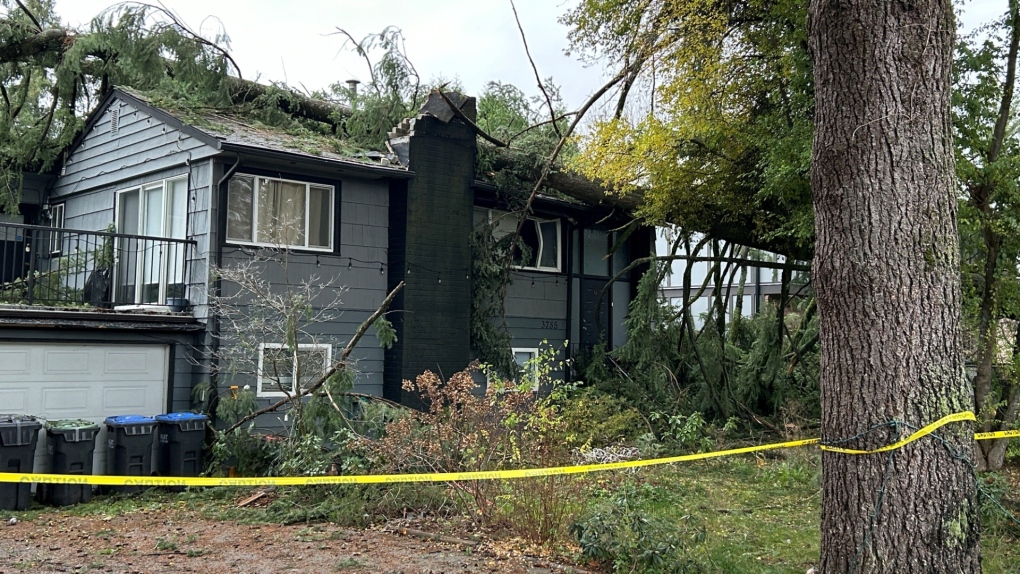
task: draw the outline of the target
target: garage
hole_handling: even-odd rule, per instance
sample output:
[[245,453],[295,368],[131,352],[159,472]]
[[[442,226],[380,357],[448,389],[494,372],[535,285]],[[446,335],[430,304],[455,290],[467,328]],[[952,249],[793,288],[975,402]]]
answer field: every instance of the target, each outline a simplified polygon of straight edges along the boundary
[[[128,414],[156,415],[167,411],[169,350],[167,345],[133,345],[0,342],[0,413],[28,414],[47,419],[84,419],[100,423],[108,416]],[[99,473],[105,463],[105,427],[96,443],[95,469]],[[36,470],[44,470],[44,447],[37,450]]]

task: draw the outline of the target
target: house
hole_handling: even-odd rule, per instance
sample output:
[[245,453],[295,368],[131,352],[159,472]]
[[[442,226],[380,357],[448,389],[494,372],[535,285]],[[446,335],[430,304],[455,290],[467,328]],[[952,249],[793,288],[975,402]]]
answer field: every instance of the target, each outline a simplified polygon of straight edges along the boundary
[[[675,308],[682,309],[685,298],[685,280],[689,280],[687,299],[691,299],[689,307],[693,319],[697,328],[702,325],[704,315],[713,307],[717,295],[722,296],[728,322],[738,307],[738,296],[741,297],[739,307],[743,316],[749,317],[763,310],[769,301],[778,302],[782,295],[782,272],[769,262],[785,263],[786,258],[781,255],[764,252],[753,252],[746,257],[750,261],[762,261],[761,265],[749,264],[728,266],[724,264],[719,267],[719,281],[714,274],[712,256],[725,256],[725,253],[712,253],[713,246],[702,246],[701,250],[689,254],[684,245],[680,245],[664,276],[660,289],[660,296]],[[670,256],[675,230],[661,227],[656,233],[655,250],[658,256]],[[806,288],[802,280],[796,280],[790,287],[790,295],[797,296],[803,294]],[[703,237],[695,234],[692,243],[696,244]],[[692,261],[686,260],[687,256],[701,259]]]
[[[277,286],[316,275],[344,287],[342,312],[311,334],[333,342],[305,344],[302,357],[327,362],[400,281],[406,284],[390,308],[398,342],[386,351],[369,334],[354,353],[359,371],[354,390],[416,405],[418,398],[401,390],[401,382],[428,369],[450,375],[470,363],[471,231],[478,222],[500,218],[504,209],[492,185],[475,179],[476,136],[472,127],[433,101],[390,134],[394,155],[352,156],[322,142],[225,113],[170,109],[128,90],[113,89],[98,106],[54,175],[27,179],[21,216],[0,221],[0,403],[3,411],[100,421],[109,415],[187,410],[192,406],[192,390],[202,381],[213,381],[223,392],[231,385],[251,385],[264,405],[284,394],[257,374],[230,376],[214,352],[233,339],[208,297],[234,289],[213,271],[249,260],[258,252],[286,247],[286,269],[266,267],[264,279]],[[523,241],[531,247],[531,259],[514,268],[505,311],[515,355],[521,361],[534,354],[542,341],[558,347],[569,341],[565,356],[603,340],[615,347],[625,341],[623,322],[640,270],[621,273],[631,261],[651,253],[651,230],[638,230],[613,251],[624,217],[607,210],[540,195],[524,227]],[[278,359],[282,341],[264,341],[257,359],[262,368]],[[461,114],[473,115],[474,99],[460,97]],[[275,417],[265,417],[259,424],[279,424]]]

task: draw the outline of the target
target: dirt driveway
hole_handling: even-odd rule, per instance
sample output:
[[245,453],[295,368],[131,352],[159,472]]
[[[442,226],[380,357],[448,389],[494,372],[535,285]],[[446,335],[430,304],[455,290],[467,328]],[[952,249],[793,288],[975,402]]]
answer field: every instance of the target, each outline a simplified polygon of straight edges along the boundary
[[349,529],[328,524],[294,525],[250,524],[206,518],[183,502],[108,514],[80,515],[61,510],[46,511],[21,520],[10,521],[7,514],[0,515],[0,572],[63,573],[96,572],[149,574],[200,572],[204,574],[237,573],[332,572],[415,573],[537,573],[582,571],[527,556],[484,542],[470,547],[397,534],[395,525],[364,530]]

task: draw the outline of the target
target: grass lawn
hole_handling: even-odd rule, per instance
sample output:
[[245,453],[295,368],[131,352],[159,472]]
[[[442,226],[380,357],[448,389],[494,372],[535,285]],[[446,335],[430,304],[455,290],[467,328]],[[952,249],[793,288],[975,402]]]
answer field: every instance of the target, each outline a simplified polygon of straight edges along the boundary
[[[625,479],[622,489],[629,494],[632,511],[651,521],[661,518],[666,522],[681,525],[686,537],[682,552],[692,572],[713,573],[803,573],[817,562],[819,556],[820,488],[820,458],[816,451],[788,451],[788,456],[771,459],[746,456],[644,470]],[[984,573],[1020,573],[1020,547],[1017,543],[1020,527],[992,505],[984,504],[985,527],[982,538]],[[1020,509],[1019,467],[1015,472],[1011,469],[980,477],[987,491],[997,496],[1003,506],[1015,513]],[[595,508],[621,504],[619,497],[606,493],[603,502]],[[618,564],[618,571],[627,571],[629,564]]]
[[[785,451],[780,456],[756,457],[751,455],[639,469],[635,471],[588,475],[583,487],[572,494],[583,500],[587,492],[587,505],[572,497],[570,505],[585,508],[573,528],[587,554],[602,550],[602,570],[621,572],[689,572],[702,574],[779,573],[803,574],[819,557],[820,468],[818,452],[806,449]],[[130,497],[98,496],[90,503],[57,510],[34,505],[30,511],[11,513],[25,519],[60,520],[60,515],[118,514],[183,506],[201,512],[205,516],[234,523],[280,523],[280,513],[272,514],[272,508],[236,507],[237,499],[244,494],[228,487],[173,494],[156,490]],[[995,497],[999,504],[984,503],[982,542],[985,573],[1020,573],[1020,525],[1004,512],[1020,513],[1020,460],[1013,459],[1004,470],[980,476],[982,489]],[[348,489],[333,491],[351,493],[351,498],[322,498],[323,490],[305,492],[305,500],[338,508],[352,505],[359,517],[363,507],[357,498],[373,492],[372,500],[382,495],[392,507],[413,511],[425,500],[441,500],[449,494],[441,485],[391,485],[365,490]],[[584,561],[573,538],[550,543],[546,550],[567,560]],[[276,502],[283,506],[293,505],[294,499],[281,498]],[[386,519],[381,515],[368,522]],[[585,568],[599,568],[590,563]]]

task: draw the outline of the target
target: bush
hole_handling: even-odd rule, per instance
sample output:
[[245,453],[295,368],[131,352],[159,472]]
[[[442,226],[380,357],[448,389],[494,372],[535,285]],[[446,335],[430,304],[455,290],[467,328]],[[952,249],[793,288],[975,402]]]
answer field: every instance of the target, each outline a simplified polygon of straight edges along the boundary
[[645,572],[655,574],[684,574],[702,571],[698,563],[688,551],[705,540],[705,527],[702,521],[689,514],[679,514],[676,503],[671,494],[663,488],[647,484],[638,485],[628,481],[609,498],[596,506],[592,512],[574,524],[571,529],[585,556],[611,566],[614,572]]
[[630,406],[622,398],[591,388],[582,388],[571,394],[563,400],[560,406],[560,415],[566,430],[565,439],[570,447],[581,449],[614,445],[622,443],[633,443],[641,434],[652,431],[650,426],[638,410]]
[[[378,440],[360,439],[359,443],[366,456],[382,465],[379,471],[389,473],[485,471],[565,465],[570,463],[570,447],[566,439],[567,423],[558,411],[564,390],[554,384],[552,395],[542,397],[532,391],[533,380],[522,376],[522,382],[502,380],[490,372],[486,394],[478,395],[472,370],[465,370],[444,381],[430,371],[418,376],[415,382],[404,381],[405,390],[420,393],[428,409],[388,424],[384,435]],[[519,535],[543,543],[565,535],[570,522],[582,506],[585,478],[581,476],[553,476],[511,481],[488,480],[453,482],[450,486],[459,499],[469,507],[470,512],[491,526],[507,527]],[[542,383],[550,383],[548,365],[555,352],[540,353],[538,364],[526,366],[526,372],[537,372]]]

